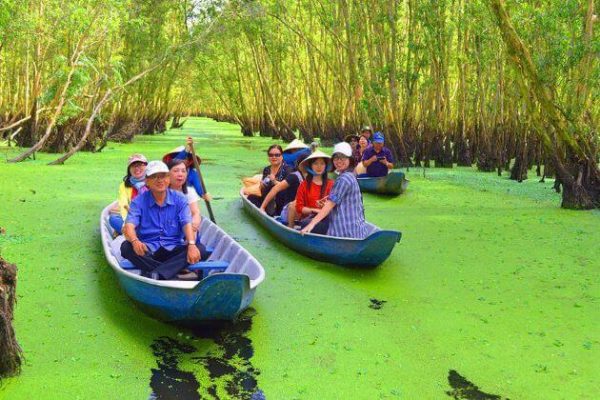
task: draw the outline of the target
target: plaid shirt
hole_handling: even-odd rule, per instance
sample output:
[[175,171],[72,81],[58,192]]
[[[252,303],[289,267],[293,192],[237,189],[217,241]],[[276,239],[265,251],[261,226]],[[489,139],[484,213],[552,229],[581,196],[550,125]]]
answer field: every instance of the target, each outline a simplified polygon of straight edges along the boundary
[[337,178],[329,195],[329,199],[336,204],[330,214],[329,225],[327,233],[330,236],[362,239],[366,237],[368,233],[368,229],[365,220],[362,198],[356,177],[352,172],[344,172]]

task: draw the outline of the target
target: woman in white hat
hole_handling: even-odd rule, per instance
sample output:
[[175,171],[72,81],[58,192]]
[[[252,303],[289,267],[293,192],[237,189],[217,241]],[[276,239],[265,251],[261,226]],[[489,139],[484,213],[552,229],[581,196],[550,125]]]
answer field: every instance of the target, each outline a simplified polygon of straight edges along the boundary
[[324,220],[328,220],[327,236],[354,238],[361,239],[367,236],[368,230],[364,215],[364,208],[361,194],[357,179],[353,172],[355,161],[352,155],[352,149],[348,143],[343,142],[336,145],[333,152],[333,164],[339,176],[336,180],[326,202],[318,213],[307,226],[302,229],[302,233],[306,233],[315,232],[319,225]]
[[[306,178],[300,185],[297,192],[295,209],[297,214],[301,219],[300,226],[303,227],[310,223],[311,219],[320,211],[326,200],[333,185],[333,181],[328,178],[328,171],[330,168],[330,156],[319,150],[317,150],[299,164],[299,171],[306,173]],[[318,227],[313,225],[314,233],[326,234],[327,229],[327,220],[322,220]]]
[[137,195],[142,193],[147,190],[145,183],[145,172],[148,162],[146,158],[143,154],[133,154],[128,158],[127,171],[119,187],[117,201],[118,199],[118,209],[111,210],[109,218],[109,223],[119,236],[122,232],[122,227],[128,212],[130,203]]

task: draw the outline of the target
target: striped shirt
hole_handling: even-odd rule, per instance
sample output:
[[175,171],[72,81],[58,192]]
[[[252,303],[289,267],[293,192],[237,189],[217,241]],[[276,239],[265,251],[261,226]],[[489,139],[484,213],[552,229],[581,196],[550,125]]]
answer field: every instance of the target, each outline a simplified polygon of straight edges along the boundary
[[368,235],[368,228],[365,221],[364,212],[364,208],[358,182],[355,176],[352,172],[344,172],[337,178],[329,195],[329,199],[336,204],[329,215],[330,221],[327,233],[330,236],[363,239]]

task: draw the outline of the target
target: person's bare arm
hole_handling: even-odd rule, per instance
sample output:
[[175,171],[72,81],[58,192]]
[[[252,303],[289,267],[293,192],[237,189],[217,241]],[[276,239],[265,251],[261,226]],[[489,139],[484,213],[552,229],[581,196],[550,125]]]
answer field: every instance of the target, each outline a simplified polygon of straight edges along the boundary
[[187,262],[190,264],[195,264],[200,260],[201,256],[200,252],[198,248],[195,244],[196,235],[192,228],[192,224],[188,222],[183,228],[183,229],[187,244]]
[[125,223],[123,227],[123,233],[125,237],[132,245],[134,251],[138,256],[142,256],[146,254],[148,250],[147,245],[140,241],[135,231],[135,226],[131,223]]
[[278,193],[289,188],[289,184],[288,182],[284,180],[275,185],[269,192],[266,196],[261,205],[260,210],[265,211],[267,206],[275,197]]
[[301,230],[302,234],[306,233],[310,233],[318,223],[328,216],[331,211],[336,205],[333,201],[327,200],[325,204],[321,210],[317,214],[306,227]]
[[189,204],[192,217],[192,228],[194,232],[194,233],[198,232],[200,226],[201,220],[200,209],[197,202],[193,202]]
[[373,162],[377,162],[377,157],[378,156],[374,155],[373,156],[366,160],[364,160],[362,161],[364,166],[366,167],[370,166]]

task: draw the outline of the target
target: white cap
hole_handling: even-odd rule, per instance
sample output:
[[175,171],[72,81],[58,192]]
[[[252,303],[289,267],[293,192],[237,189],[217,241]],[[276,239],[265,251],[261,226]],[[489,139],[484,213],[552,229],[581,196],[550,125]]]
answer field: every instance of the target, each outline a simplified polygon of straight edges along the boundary
[[338,142],[334,147],[332,155],[334,155],[337,153],[339,153],[347,157],[352,157],[352,149],[349,143],[345,142]]
[[136,162],[141,162],[145,164],[149,163],[148,162],[146,158],[143,154],[132,154],[128,159],[128,167],[132,164]]
[[146,168],[146,177],[153,175],[157,173],[169,173],[169,170],[167,166],[164,162],[155,160],[149,162]]

